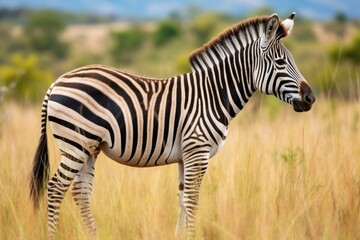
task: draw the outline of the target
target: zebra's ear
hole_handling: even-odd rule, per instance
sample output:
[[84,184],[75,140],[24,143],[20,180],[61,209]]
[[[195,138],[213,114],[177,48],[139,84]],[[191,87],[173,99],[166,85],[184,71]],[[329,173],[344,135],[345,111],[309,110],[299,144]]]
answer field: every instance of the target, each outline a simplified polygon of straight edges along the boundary
[[275,13],[271,15],[267,20],[264,27],[264,33],[261,37],[261,46],[264,50],[268,45],[270,41],[271,42],[276,37],[277,29],[279,28],[280,22],[277,14]]
[[292,28],[293,30],[294,22],[295,12],[293,12],[288,18],[281,22],[281,25],[283,29],[284,33],[282,34],[278,34],[280,38],[283,37],[284,37],[291,34]]
[[266,22],[265,27],[265,37],[267,41],[268,41],[272,40],[275,36],[275,35],[280,23],[278,16],[275,12],[274,14],[272,14]]

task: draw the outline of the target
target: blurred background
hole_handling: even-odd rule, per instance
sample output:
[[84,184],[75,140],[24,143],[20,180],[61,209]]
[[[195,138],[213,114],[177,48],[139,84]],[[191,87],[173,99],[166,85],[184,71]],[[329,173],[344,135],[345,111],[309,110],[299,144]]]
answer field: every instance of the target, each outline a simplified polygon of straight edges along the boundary
[[120,1],[108,0],[104,1],[84,0],[73,1],[17,0],[0,0],[0,102],[10,100],[25,104],[41,101],[47,88],[59,75],[79,66],[96,63],[106,64],[138,73],[155,77],[166,77],[190,71],[188,60],[190,53],[225,29],[241,20],[258,15],[266,15],[277,12],[281,18],[285,18],[295,10],[297,13],[293,35],[285,40],[285,44],[293,54],[300,70],[318,95],[349,100],[358,99],[360,91],[359,73],[360,57],[360,3],[355,0],[314,0],[283,2],[271,0],[236,1],[232,0],[214,1],[193,0],[177,1],[160,0],[154,1]]
[[[150,77],[168,77],[190,71],[188,59],[190,53],[233,24],[250,17],[277,13],[283,20],[296,10],[295,25],[291,36],[284,39],[284,43],[294,56],[298,67],[316,94],[317,100],[310,112],[300,114],[293,112],[290,106],[273,97],[255,94],[236,119],[232,121],[227,142],[222,150],[213,158],[203,182],[198,216],[197,239],[360,239],[360,32],[360,0],[313,0],[291,1],[259,0],[175,0],[105,0],[101,1],[87,0],[0,0],[0,239],[47,239],[46,208],[44,200],[39,214],[35,214],[29,201],[28,183],[32,160],[40,132],[40,116],[41,102],[48,87],[62,74],[80,66],[96,63],[110,65]],[[130,169],[105,159],[105,155],[100,155],[95,178],[93,196],[93,210],[101,239],[173,239],[177,218],[177,168],[176,164],[160,168]],[[60,219],[58,239],[88,239],[80,215],[72,201],[64,201]],[[49,145],[52,174],[60,160],[60,153],[49,132]]]

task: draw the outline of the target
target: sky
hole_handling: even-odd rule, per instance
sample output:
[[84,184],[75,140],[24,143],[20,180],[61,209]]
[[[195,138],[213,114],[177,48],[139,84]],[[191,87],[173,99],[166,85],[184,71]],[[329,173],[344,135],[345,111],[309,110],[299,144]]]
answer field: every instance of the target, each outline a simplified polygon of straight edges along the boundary
[[246,14],[258,8],[266,6],[270,7],[280,14],[289,14],[294,11],[301,16],[317,19],[328,19],[333,17],[338,12],[344,12],[348,18],[360,19],[360,0],[283,0],[285,1],[273,0],[181,0],[85,0],[0,0],[0,7],[8,7],[12,8],[21,7],[46,8],[51,8],[76,12],[85,12],[110,15],[115,15],[121,17],[144,18],[160,18],[165,17],[171,13],[183,11],[187,6],[192,5],[196,6],[203,11],[218,11],[236,15],[241,15]]

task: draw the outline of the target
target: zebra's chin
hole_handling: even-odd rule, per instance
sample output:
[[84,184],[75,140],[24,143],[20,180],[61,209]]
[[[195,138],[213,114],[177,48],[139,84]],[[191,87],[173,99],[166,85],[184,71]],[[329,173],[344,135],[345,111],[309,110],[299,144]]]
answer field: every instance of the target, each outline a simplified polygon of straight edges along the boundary
[[310,103],[310,104],[303,101],[302,100],[294,99],[293,102],[293,108],[295,112],[304,112],[309,111],[312,107],[312,103]]

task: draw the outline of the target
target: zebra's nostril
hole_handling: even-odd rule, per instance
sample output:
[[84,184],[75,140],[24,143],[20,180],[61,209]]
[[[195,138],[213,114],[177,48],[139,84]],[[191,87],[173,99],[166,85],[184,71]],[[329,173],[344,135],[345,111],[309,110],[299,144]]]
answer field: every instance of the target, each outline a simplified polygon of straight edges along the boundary
[[315,97],[311,89],[308,84],[304,81],[301,81],[300,84],[300,94],[302,97],[303,102],[309,105],[313,104],[315,101]]
[[313,94],[311,93],[306,95],[305,95],[303,99],[305,103],[309,104],[313,104],[315,100],[315,98]]

